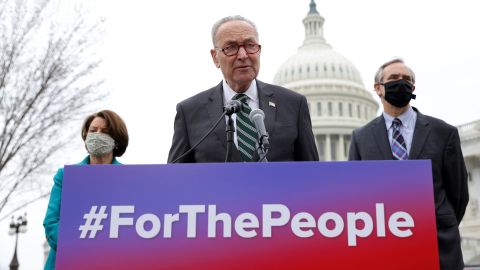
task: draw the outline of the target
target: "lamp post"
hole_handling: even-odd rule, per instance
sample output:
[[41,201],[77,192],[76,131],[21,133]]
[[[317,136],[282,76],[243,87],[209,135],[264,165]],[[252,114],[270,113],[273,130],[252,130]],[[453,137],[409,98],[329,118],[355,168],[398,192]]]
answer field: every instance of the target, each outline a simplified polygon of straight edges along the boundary
[[11,270],[18,270],[19,266],[18,260],[17,257],[18,234],[21,233],[25,233],[26,231],[27,220],[26,219],[26,212],[23,216],[19,216],[15,222],[15,220],[13,216],[12,215],[12,220],[10,224],[10,228],[9,233],[11,235],[15,234],[16,236],[15,248],[13,257],[11,262],[9,266]]

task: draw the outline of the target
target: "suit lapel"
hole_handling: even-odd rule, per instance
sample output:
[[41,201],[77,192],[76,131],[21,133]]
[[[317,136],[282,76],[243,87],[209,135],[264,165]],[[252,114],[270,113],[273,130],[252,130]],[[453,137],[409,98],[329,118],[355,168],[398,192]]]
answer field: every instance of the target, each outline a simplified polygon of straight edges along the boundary
[[382,159],[388,160],[393,159],[393,155],[391,149],[390,142],[389,144],[387,130],[385,125],[385,121],[383,117],[383,115],[382,115],[378,117],[377,118],[372,128],[372,138],[375,140],[380,152],[382,155]]
[[276,111],[277,102],[274,95],[274,91],[264,83],[258,80],[257,81],[257,85],[259,100],[259,107],[265,114],[265,127],[270,137],[272,137],[275,131]]
[[[224,105],[222,91],[222,84],[220,83],[211,93],[209,97],[209,104],[207,108],[209,118],[210,126],[213,126],[223,112]],[[226,121],[221,121],[215,129],[214,132],[218,138],[221,142],[223,147],[226,149],[226,136],[225,132],[226,126]]]
[[431,130],[431,128],[426,118],[415,108],[414,109],[417,113],[417,117],[413,136],[411,149],[409,155],[409,159],[418,159],[418,158]]
[[[209,97],[207,109],[209,118],[210,126],[213,126],[218,119],[223,113],[224,104],[223,97],[223,92],[222,81],[220,84],[216,86]],[[222,149],[212,149],[212,151],[218,151],[222,153],[226,153],[227,146],[226,143],[226,120],[222,120],[215,129],[214,132],[218,139],[221,143]],[[232,161],[237,162],[242,161],[240,154],[234,144],[233,146],[232,157]]]

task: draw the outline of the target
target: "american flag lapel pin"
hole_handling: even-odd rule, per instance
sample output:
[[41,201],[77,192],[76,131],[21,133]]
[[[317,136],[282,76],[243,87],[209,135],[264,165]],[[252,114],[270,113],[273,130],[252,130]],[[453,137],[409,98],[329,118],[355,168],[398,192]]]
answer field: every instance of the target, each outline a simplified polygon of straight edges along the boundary
[[276,107],[276,104],[274,102],[270,101],[269,102],[269,106],[274,107]]

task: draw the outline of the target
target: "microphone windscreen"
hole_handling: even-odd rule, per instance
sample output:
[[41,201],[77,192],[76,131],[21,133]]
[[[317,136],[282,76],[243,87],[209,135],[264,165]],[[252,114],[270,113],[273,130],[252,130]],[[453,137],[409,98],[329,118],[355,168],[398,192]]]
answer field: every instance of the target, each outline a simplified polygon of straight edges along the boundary
[[255,119],[259,117],[261,117],[262,121],[265,117],[265,115],[263,111],[264,110],[258,109],[254,109],[250,112],[249,117],[250,121],[255,122]]

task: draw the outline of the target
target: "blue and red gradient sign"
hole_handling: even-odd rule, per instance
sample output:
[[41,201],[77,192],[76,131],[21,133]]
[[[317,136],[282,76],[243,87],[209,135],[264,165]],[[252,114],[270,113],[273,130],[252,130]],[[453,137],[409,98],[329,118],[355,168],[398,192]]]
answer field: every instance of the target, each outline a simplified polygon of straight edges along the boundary
[[433,191],[430,161],[363,161],[359,162],[331,162],[191,164],[103,166],[66,166],[64,177],[57,261],[57,269],[266,269],[438,269],[438,261]]

